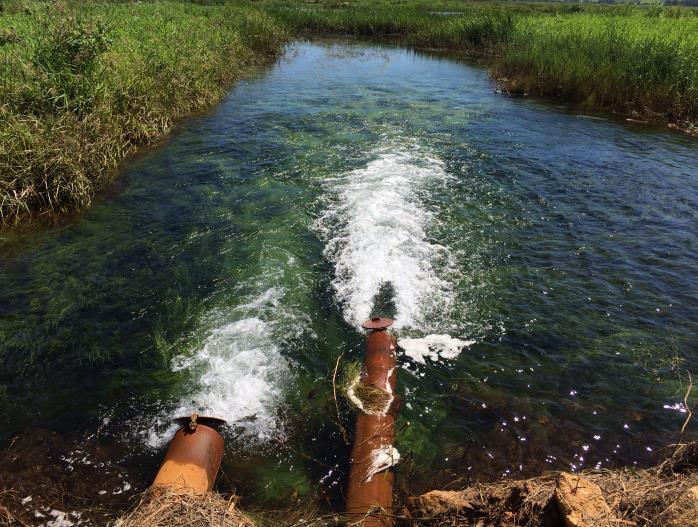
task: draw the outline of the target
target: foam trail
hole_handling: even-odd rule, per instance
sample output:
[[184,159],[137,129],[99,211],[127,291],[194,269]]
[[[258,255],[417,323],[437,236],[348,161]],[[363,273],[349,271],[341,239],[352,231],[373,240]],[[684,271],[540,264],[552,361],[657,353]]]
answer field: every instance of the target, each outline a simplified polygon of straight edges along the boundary
[[[280,287],[271,287],[232,310],[224,322],[220,313],[210,315],[214,320],[212,326],[199,349],[192,354],[175,358],[172,368],[175,372],[185,370],[192,373],[194,390],[181,400],[177,409],[170,413],[170,418],[189,414],[195,411],[225,419],[228,423],[258,439],[267,439],[279,432],[280,424],[277,411],[283,400],[284,379],[288,378],[288,364],[281,354],[275,334],[276,326],[283,321],[278,319],[265,320],[267,312],[285,313],[280,303],[284,295],[284,289]],[[173,426],[163,433],[157,430],[149,431],[148,444],[158,447],[172,434]]]
[[447,249],[429,240],[427,230],[435,220],[434,215],[423,203],[421,198],[428,184],[445,180],[448,176],[441,161],[416,145],[404,145],[399,147],[389,145],[374,152],[375,158],[364,167],[344,173],[328,181],[330,198],[326,210],[317,218],[316,227],[326,242],[325,255],[335,266],[335,277],[332,283],[336,298],[343,307],[346,320],[357,328],[371,313],[374,298],[383,284],[389,283],[393,285],[396,311],[396,328],[405,327],[428,329],[425,320],[437,305],[446,309],[452,301],[452,286],[437,273],[435,261],[448,255]]

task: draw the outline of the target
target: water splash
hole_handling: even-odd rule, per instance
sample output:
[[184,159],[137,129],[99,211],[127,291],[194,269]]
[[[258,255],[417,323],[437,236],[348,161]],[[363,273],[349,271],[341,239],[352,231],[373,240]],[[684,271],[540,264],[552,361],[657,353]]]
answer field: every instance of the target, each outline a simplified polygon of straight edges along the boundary
[[329,198],[325,199],[327,207],[314,224],[326,243],[324,255],[335,266],[335,277],[332,282],[336,299],[343,308],[346,321],[357,327],[370,316],[376,296],[387,283],[392,286],[397,328],[427,329],[426,320],[437,308],[446,312],[453,300],[452,285],[440,275],[438,262],[448,258],[448,250],[429,239],[428,231],[436,217],[423,200],[430,184],[442,182],[448,178],[442,161],[421,146],[402,140],[397,147],[394,141],[376,149],[366,166],[328,179]]
[[196,410],[201,413],[220,417],[259,436],[269,436],[277,427],[277,418],[274,410],[282,400],[282,394],[277,382],[286,374],[286,364],[273,338],[271,325],[256,316],[235,321],[213,330],[201,350],[194,355],[179,361],[174,368],[200,372],[198,376],[199,389],[189,396],[191,404],[183,403],[178,411],[181,416]]
[[417,363],[426,364],[426,360],[428,359],[434,362],[439,362],[443,360],[452,360],[458,357],[461,352],[475,343],[475,340],[462,340],[446,335],[432,334],[422,338],[401,338],[399,341],[399,347],[405,355]]
[[223,418],[230,425],[252,437],[262,440],[275,436],[281,431],[282,426],[278,411],[284,400],[285,379],[289,378],[288,363],[281,353],[278,332],[279,326],[285,326],[290,313],[281,304],[286,289],[276,285],[250,297],[246,301],[230,311],[225,322],[220,312],[211,314],[210,329],[199,349],[193,353],[174,358],[172,370],[191,372],[193,390],[181,399],[176,409],[160,420],[160,424],[148,432],[148,444],[154,447],[161,446],[174,431],[175,425],[168,425],[166,430],[162,433],[163,426],[174,417],[184,416],[194,412]]

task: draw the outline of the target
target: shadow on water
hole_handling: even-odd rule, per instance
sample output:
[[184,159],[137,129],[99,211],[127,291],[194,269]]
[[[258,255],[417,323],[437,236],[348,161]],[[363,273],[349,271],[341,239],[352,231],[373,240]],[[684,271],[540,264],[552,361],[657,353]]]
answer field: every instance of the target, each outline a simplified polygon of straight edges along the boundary
[[384,317],[395,318],[397,315],[397,307],[395,303],[395,289],[391,282],[383,282],[380,286],[373,300],[373,306],[370,317]]

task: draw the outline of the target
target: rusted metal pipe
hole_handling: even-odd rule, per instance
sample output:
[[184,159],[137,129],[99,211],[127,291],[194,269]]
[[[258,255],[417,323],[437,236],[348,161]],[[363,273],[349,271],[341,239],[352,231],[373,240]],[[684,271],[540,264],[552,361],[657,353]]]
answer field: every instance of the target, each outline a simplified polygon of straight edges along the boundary
[[363,327],[369,330],[366,341],[365,356],[365,366],[360,382],[366,385],[386,391],[391,395],[383,411],[369,413],[363,412],[357,417],[354,442],[350,460],[350,466],[346,504],[346,510],[352,520],[352,524],[364,527],[388,527],[393,525],[392,517],[393,489],[394,476],[389,467],[380,469],[380,460],[389,459],[393,450],[395,417],[392,413],[396,381],[396,356],[397,342],[395,337],[386,331],[393,321],[385,318],[375,318],[364,322]]
[[176,421],[182,425],[175,435],[170,443],[163,462],[151,487],[165,487],[179,492],[196,493],[204,493],[212,489],[223,456],[224,444],[223,438],[214,427],[226,422],[217,418],[203,417],[193,413],[191,417],[181,418]]

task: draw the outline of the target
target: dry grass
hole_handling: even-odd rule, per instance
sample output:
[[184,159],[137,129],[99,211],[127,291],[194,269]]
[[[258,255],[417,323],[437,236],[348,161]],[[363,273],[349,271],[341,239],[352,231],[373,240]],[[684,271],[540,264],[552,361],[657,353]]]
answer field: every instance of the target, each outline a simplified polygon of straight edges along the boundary
[[115,527],[254,527],[255,525],[248,517],[236,508],[236,500],[232,498],[227,500],[217,493],[189,494],[170,491],[162,489],[150,490],[143,494],[141,500],[133,510],[116,522]]
[[698,442],[679,445],[671,457],[658,466],[651,469],[637,471],[630,469],[587,474],[588,479],[600,486],[607,501],[620,519],[631,521],[638,525],[673,527],[698,526],[698,497],[692,494],[690,488],[698,486]]
[[[680,445],[671,457],[656,467],[644,470],[625,469],[583,472],[582,476],[599,486],[605,500],[616,518],[607,524],[617,526],[668,527],[698,527],[698,499],[691,489],[698,486],[698,442]],[[561,520],[555,499],[556,473],[540,477],[516,481],[504,481],[488,484],[477,484],[459,492],[431,493],[408,500],[408,509],[412,517],[411,525],[425,527],[438,526],[463,527],[480,524],[486,525],[536,527],[546,525],[557,525]]]
[[[341,384],[342,391],[351,404],[365,413],[374,415],[386,412],[393,400],[393,395],[384,389],[363,382],[361,366],[359,362],[352,362],[345,367]],[[357,403],[357,399],[361,403],[361,407]]]
[[149,490],[142,494],[138,503],[125,515],[116,521],[113,527],[283,527],[335,527],[352,525],[352,521],[341,514],[319,514],[315,502],[299,503],[295,507],[283,510],[247,511],[243,513],[237,506],[237,498],[234,496],[228,499],[214,492],[192,495],[158,489]]
[[354,394],[362,403],[365,412],[371,414],[384,413],[392,400],[392,395],[385,390],[362,382],[357,376],[354,386]]
[[11,498],[16,500],[16,492],[11,490],[2,490],[0,493],[0,526],[11,525],[14,523],[21,525],[18,519],[12,511],[12,507],[5,503]]
[[[78,510],[95,525],[105,525],[107,521],[116,527],[204,527],[331,527],[356,524],[358,518],[347,518],[340,513],[320,514],[315,500],[296,504],[288,510],[247,511],[243,514],[234,499],[227,499],[218,494],[190,495],[160,491],[146,491],[131,510],[113,524],[115,511],[90,511],[87,504],[70,496],[81,490],[55,482],[59,489],[52,495],[49,483],[33,489],[12,485],[13,481],[0,479],[0,521],[0,525],[31,525],[32,521],[21,504],[21,497],[34,495],[33,508],[39,509],[39,503],[67,511]],[[478,525],[504,527],[562,525],[555,497],[557,474],[552,473],[527,480],[502,480],[497,482],[473,485],[461,491],[435,492],[407,500],[408,517],[400,511],[394,518],[398,527],[462,527]],[[680,445],[666,461],[655,467],[643,470],[626,469],[583,472],[582,476],[599,486],[616,519],[608,525],[647,527],[698,527],[698,510],[692,488],[698,485],[698,441]],[[72,474],[85,485],[94,485],[95,473]]]

